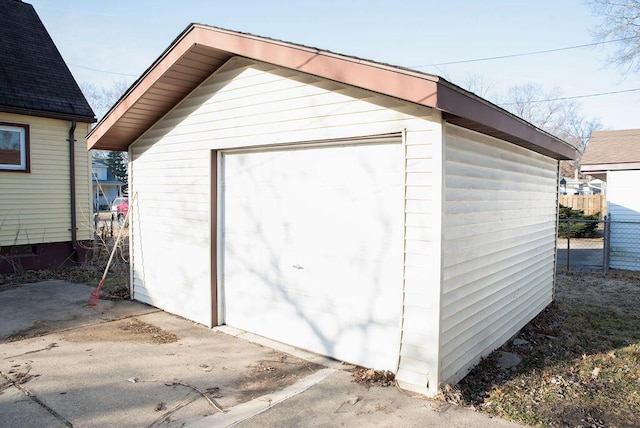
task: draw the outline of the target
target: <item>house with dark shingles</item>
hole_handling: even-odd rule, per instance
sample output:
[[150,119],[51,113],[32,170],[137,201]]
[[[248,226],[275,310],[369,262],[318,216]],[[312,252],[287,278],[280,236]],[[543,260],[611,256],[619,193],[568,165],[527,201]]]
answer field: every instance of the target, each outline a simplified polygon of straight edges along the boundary
[[577,149],[483,99],[437,76],[278,40],[202,25],[190,25],[130,88],[87,137],[90,149],[129,150],[130,233],[133,298],[209,326],[218,325],[250,332],[351,363],[394,372],[401,388],[434,395],[441,383],[459,381],[478,360],[505,342],[553,300],[557,212],[558,160],[575,158]]
[[609,260],[609,267],[615,269],[640,270],[640,248],[635,237],[640,231],[640,129],[594,131],[591,135],[589,142],[581,161],[581,172],[586,175],[591,175],[605,182],[604,186],[607,202],[607,213],[612,221],[610,225]]
[[89,246],[83,243],[92,239],[91,226],[92,218],[90,164],[85,137],[95,119],[93,112],[32,5],[16,0],[0,0],[0,272],[51,267],[83,259]]

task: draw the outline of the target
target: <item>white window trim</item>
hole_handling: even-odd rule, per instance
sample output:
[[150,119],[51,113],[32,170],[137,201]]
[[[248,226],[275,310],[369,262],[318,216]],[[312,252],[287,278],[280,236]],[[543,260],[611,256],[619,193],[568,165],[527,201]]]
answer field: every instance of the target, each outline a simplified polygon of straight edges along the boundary
[[20,164],[6,164],[0,163],[0,171],[6,171],[29,172],[29,129],[28,125],[5,123],[0,123],[0,131],[17,132],[19,135]]

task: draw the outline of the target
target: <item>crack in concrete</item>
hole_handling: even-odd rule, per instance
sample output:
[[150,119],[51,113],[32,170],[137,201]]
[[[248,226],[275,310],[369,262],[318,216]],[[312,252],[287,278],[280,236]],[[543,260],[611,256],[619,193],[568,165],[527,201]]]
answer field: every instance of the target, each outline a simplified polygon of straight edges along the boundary
[[33,401],[39,405],[52,415],[62,422],[68,427],[73,428],[73,425],[65,418],[43,402],[32,392],[20,384],[23,381],[27,380],[26,374],[18,379],[14,379],[10,376],[1,371],[0,372],[0,376],[6,379],[7,383],[13,386],[22,392]]

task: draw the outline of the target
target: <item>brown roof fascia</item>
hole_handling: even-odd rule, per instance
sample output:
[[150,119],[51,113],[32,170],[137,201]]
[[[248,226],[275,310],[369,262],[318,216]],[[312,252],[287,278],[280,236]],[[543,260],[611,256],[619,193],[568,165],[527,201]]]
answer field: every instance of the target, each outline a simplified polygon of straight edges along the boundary
[[100,146],[100,140],[118,121],[153,85],[170,67],[193,45],[188,40],[184,40],[187,34],[194,28],[189,25],[160,56],[130,87],[111,108],[91,131],[87,136],[87,140],[88,150],[95,149],[120,150],[125,150],[134,141],[123,141],[121,147],[108,147]]
[[507,111],[475,95],[440,78],[436,108],[446,113],[442,117],[448,122],[508,141],[512,143],[538,152],[559,160],[575,159],[577,155],[577,149],[564,141],[538,128]]
[[[196,25],[195,42],[238,55],[319,76],[353,86],[367,89],[423,105],[434,106],[436,101],[436,88],[437,76],[414,72],[374,62],[308,47],[221,29]],[[395,73],[395,79],[390,79],[390,73]]]
[[[99,141],[137,101],[153,86],[155,82],[193,46],[201,45],[224,52],[300,71],[429,107],[434,107],[450,114],[451,123],[456,123],[455,118],[467,119],[457,123],[471,128],[537,151],[557,159],[575,159],[577,154],[575,149],[565,142],[542,131],[500,108],[436,76],[309,47],[199,24],[193,24],[186,28],[107,114],[88,136],[88,148],[102,148]],[[122,150],[134,141],[122,141]]]

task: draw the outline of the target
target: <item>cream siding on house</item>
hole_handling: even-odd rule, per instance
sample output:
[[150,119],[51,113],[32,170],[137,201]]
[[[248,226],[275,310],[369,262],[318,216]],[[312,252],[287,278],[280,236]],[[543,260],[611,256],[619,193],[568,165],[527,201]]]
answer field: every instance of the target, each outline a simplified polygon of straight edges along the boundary
[[[290,70],[235,57],[200,86],[131,146],[133,203],[132,233],[134,297],[209,326],[217,321],[211,319],[211,236],[217,225],[211,223],[211,150],[293,144],[314,141],[358,138],[375,135],[398,134],[407,129],[407,153],[414,153],[407,181],[415,202],[430,198],[426,173],[430,173],[429,148],[433,130],[440,126],[431,120],[431,109],[410,105],[394,99]],[[415,206],[409,221],[416,230],[408,230],[409,235],[420,234],[419,239],[408,239],[406,245],[426,260],[429,253],[429,227],[419,228],[427,223],[430,203]],[[429,285],[418,278],[406,280],[414,288],[425,287]]]
[[[70,226],[69,146],[68,139],[71,122],[60,120],[4,113],[0,113],[0,122],[5,122],[29,125],[30,141],[30,173],[0,171],[0,246],[22,245],[71,241]],[[78,123],[75,131],[76,205],[76,211],[78,222],[77,240],[92,240],[92,223],[90,166],[85,137],[91,126],[86,123]]]
[[551,302],[554,277],[554,260],[556,213],[556,181],[557,161],[503,141],[450,125],[445,125],[445,194],[443,228],[443,282],[441,308],[441,330],[440,381],[455,383],[467,374],[468,369],[518,331],[534,316]]

